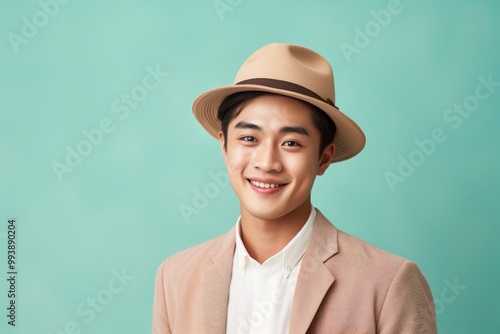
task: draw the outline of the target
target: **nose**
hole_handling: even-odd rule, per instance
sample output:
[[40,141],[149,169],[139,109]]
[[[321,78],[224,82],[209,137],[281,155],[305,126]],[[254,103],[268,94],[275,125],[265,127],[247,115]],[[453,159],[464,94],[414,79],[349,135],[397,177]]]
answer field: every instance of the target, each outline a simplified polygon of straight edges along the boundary
[[279,154],[272,144],[266,144],[262,143],[256,150],[253,160],[253,167],[261,170],[265,172],[282,171],[282,165]]

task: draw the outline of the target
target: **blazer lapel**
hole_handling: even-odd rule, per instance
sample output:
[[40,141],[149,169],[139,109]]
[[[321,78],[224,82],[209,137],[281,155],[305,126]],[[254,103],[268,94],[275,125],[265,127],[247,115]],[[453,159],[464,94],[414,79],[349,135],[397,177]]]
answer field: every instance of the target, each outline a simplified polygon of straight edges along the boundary
[[226,332],[227,309],[231,276],[235,243],[235,231],[233,227],[225,236],[221,243],[214,246],[209,255],[214,263],[204,271],[202,275],[203,307],[203,328],[199,329],[198,333],[215,334],[222,334]]
[[337,241],[337,230],[317,209],[317,215],[310,241],[304,255],[296,285],[294,297],[291,312],[289,334],[304,334],[309,327],[326,293],[334,282],[335,278],[328,268],[323,263],[338,252]]

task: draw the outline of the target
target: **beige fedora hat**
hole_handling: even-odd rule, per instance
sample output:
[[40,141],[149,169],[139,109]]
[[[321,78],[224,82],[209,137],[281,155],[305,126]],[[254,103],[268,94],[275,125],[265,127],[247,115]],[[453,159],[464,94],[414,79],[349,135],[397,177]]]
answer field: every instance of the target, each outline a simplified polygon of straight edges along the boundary
[[218,108],[224,99],[234,93],[249,91],[260,91],[273,93],[291,97],[308,102],[324,111],[334,122],[337,128],[334,140],[336,150],[331,162],[338,162],[351,158],[360,152],[365,144],[365,135],[356,123],[339,110],[335,104],[335,93],[333,72],[327,60],[312,50],[295,45],[272,43],[254,52],[241,66],[232,85],[215,88],[207,91],[198,96],[194,102],[192,107],[194,115],[199,122],[213,137],[217,138],[222,126],[217,118]]

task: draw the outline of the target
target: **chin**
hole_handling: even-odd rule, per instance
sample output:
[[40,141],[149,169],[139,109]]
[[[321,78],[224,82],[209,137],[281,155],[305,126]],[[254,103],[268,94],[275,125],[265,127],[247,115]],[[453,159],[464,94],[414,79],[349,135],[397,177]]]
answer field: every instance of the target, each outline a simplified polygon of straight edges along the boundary
[[259,219],[266,220],[273,220],[281,218],[286,215],[293,211],[289,209],[277,207],[271,204],[265,205],[254,205],[246,207],[246,211],[252,216]]
[[251,216],[252,216],[261,220],[270,221],[278,219],[284,216],[284,214],[273,212],[264,212],[260,211],[260,212],[253,214],[255,213],[250,212]]

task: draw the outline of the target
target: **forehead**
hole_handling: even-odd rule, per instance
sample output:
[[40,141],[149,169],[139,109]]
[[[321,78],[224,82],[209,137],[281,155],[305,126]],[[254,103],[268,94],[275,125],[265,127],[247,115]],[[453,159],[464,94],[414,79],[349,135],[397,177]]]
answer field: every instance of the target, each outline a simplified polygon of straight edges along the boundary
[[248,122],[257,123],[261,126],[272,128],[274,126],[301,126],[310,129],[314,128],[312,117],[313,112],[310,106],[306,103],[296,99],[289,97],[277,95],[262,95],[247,102],[238,115],[231,122],[230,127],[234,127],[234,125],[243,120]]

